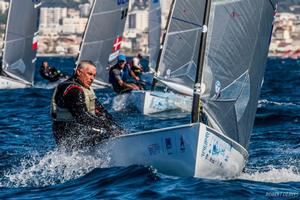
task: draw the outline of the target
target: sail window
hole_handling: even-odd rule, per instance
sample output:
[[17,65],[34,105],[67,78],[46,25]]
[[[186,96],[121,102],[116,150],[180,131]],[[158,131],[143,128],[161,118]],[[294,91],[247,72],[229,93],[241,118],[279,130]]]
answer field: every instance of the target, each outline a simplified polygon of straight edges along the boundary
[[[212,100],[217,101],[237,101],[241,94],[244,88],[245,87],[249,86],[250,88],[249,78],[248,69],[247,71],[243,73],[240,77],[235,80],[230,84],[224,88],[220,90],[221,89],[216,90],[215,94],[212,98]],[[221,88],[222,86],[220,81],[216,81],[215,85],[215,89],[217,89],[217,87],[219,87]]]

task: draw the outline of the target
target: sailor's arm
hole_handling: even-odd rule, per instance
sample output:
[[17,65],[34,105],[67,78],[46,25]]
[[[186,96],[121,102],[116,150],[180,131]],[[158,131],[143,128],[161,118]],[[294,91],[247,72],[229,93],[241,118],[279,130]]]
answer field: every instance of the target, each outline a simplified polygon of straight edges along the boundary
[[95,101],[95,112],[97,116],[105,116],[107,119],[112,120],[113,118],[111,114],[109,113],[108,112],[98,100],[97,98]]
[[129,84],[120,79],[116,80],[118,81],[118,83],[122,88],[135,90],[139,90],[140,88],[134,84]]
[[139,81],[141,79],[139,77],[135,75],[135,73],[131,70],[130,69],[130,74],[135,80]]

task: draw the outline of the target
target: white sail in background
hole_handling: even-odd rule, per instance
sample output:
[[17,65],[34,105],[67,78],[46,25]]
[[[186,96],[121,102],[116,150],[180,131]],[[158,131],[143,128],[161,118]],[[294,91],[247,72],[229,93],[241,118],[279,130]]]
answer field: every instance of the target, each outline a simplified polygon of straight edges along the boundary
[[128,9],[128,0],[121,1],[103,0],[94,0],[88,22],[86,27],[77,62],[84,60],[89,60],[93,61],[96,65],[97,69],[97,74],[95,80],[96,83],[104,85],[104,86],[109,84],[108,79],[108,68],[109,62],[115,59],[118,55],[122,40],[123,33]]
[[39,1],[25,0],[10,0],[7,22],[5,35],[3,52],[2,71],[3,75],[19,82],[26,84],[32,85],[34,78],[36,56],[37,46],[37,40],[39,16]]
[[[158,69],[159,75],[158,79],[164,79],[164,84],[168,85],[168,82],[179,84],[193,90],[196,73],[199,50],[200,39],[202,34],[203,26],[204,8],[205,0],[175,0],[171,14],[160,59]],[[186,93],[186,91],[178,91],[182,93]],[[187,92],[189,93],[193,94],[189,91]]]
[[155,68],[157,64],[157,60],[160,48],[161,25],[161,12],[160,1],[158,0],[149,0],[149,33],[148,37],[149,51],[149,67],[153,69],[155,69]]

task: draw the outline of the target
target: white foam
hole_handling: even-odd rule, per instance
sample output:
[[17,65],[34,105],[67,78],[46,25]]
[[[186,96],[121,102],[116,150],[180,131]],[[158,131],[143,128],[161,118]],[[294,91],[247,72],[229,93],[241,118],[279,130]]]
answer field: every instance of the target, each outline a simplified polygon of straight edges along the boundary
[[67,152],[61,149],[59,150],[55,150],[48,152],[45,156],[41,157],[34,155],[29,159],[22,161],[20,166],[5,173],[2,181],[1,179],[0,186],[3,187],[38,187],[56,184],[66,182],[66,181],[78,178],[86,174],[92,170],[96,168],[100,168],[107,167],[109,162],[109,157],[107,153],[103,152],[98,152],[91,155],[86,152],[82,151]]
[[258,101],[258,106],[259,108],[264,106],[265,105],[270,104],[280,106],[300,106],[300,105],[296,104],[297,103],[286,102],[282,102],[270,101],[266,99],[263,99]]
[[119,95],[115,97],[114,97],[113,101],[112,108],[114,111],[120,111],[126,109],[126,108],[130,103],[128,102],[129,94],[121,94],[123,95]]
[[37,82],[34,84],[34,88],[45,89],[52,89],[54,88],[59,84],[55,82],[56,83],[49,83],[41,82]]
[[259,171],[248,173],[243,173],[237,178],[242,179],[254,181],[263,182],[277,183],[284,182],[300,182],[300,173],[298,168],[291,166],[290,166],[286,168],[282,168],[278,169],[273,167],[274,166],[268,166],[269,170],[265,171]]

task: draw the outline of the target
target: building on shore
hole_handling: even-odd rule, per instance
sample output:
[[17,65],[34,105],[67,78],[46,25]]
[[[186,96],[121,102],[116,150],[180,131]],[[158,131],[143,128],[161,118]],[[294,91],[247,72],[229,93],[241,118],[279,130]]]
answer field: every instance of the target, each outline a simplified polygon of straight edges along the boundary
[[[93,0],[85,1],[81,4],[79,3],[83,1],[77,0],[78,6],[73,8],[65,7],[42,7],[40,14],[39,42],[38,47],[38,55],[54,54],[77,55],[85,27],[88,20],[87,17],[89,14]],[[284,10],[278,9],[281,11],[276,14],[273,29],[272,38],[269,51],[269,56],[276,56],[284,58],[300,58],[300,5],[288,5]],[[122,46],[122,51],[130,55],[136,55],[137,53],[148,54],[148,8],[149,4],[148,0],[133,0],[129,6],[129,10],[124,32]],[[161,18],[162,23],[161,26],[162,31],[164,31],[172,0],[160,0],[162,13]],[[0,0],[0,13],[3,16],[7,15],[7,11],[9,5],[8,1]],[[0,24],[0,46],[3,46],[3,42],[5,26],[5,21]]]

